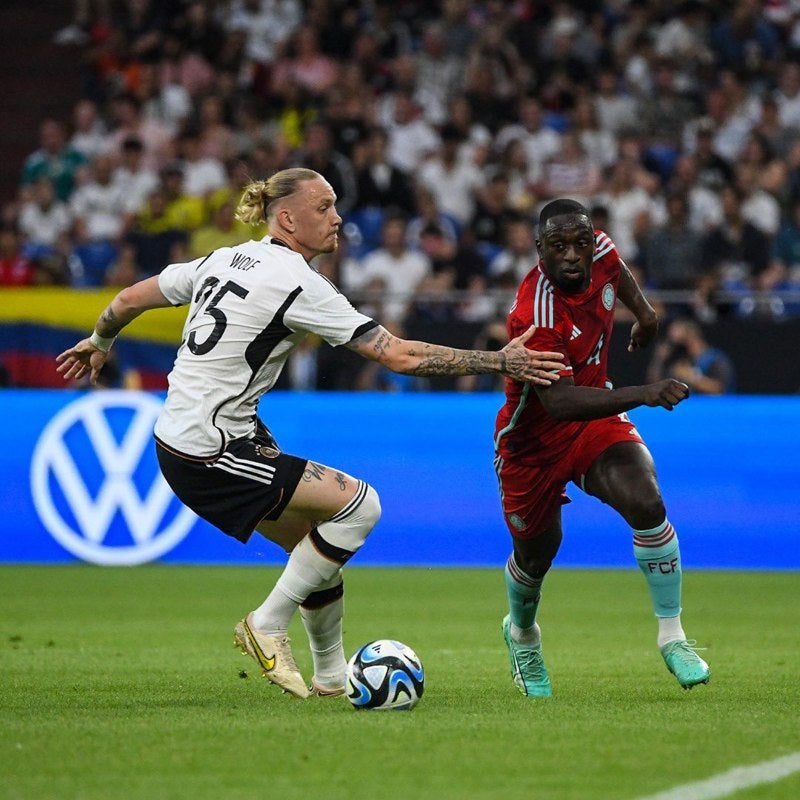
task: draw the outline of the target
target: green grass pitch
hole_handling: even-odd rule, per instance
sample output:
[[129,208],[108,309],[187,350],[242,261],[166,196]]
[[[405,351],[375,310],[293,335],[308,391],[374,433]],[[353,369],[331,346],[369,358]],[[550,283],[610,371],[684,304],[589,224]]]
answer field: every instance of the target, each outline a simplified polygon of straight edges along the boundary
[[[797,573],[688,572],[684,587],[684,624],[702,646],[713,671],[710,685],[682,691],[661,662],[644,582],[637,570],[603,571],[552,570],[546,584],[540,616],[554,696],[548,700],[526,700],[512,686],[500,626],[505,604],[501,570],[347,568],[345,638],[347,653],[374,638],[398,638],[417,650],[426,668],[426,694],[413,712],[356,712],[344,698],[299,700],[280,694],[232,644],[232,627],[243,614],[258,604],[277,578],[277,569],[155,566],[116,570],[79,565],[64,567],[0,567],[0,797],[4,800],[117,800],[340,800],[483,800],[631,800],[740,767],[800,751],[799,629],[800,577]],[[800,773],[734,795],[741,800],[796,800],[800,795]],[[298,618],[291,629],[298,664],[308,678],[311,673],[305,638]]]

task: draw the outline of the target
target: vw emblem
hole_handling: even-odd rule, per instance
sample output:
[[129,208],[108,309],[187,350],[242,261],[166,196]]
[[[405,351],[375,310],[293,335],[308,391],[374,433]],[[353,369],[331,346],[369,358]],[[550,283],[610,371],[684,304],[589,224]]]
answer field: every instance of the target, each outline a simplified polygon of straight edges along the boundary
[[119,391],[99,391],[87,394],[64,408],[45,427],[35,447],[31,465],[31,486],[34,504],[41,521],[52,536],[66,549],[83,560],[102,565],[135,565],[153,560],[170,551],[188,534],[198,517],[177,500],[160,473],[152,444],[153,427],[162,403],[153,396],[143,393]]

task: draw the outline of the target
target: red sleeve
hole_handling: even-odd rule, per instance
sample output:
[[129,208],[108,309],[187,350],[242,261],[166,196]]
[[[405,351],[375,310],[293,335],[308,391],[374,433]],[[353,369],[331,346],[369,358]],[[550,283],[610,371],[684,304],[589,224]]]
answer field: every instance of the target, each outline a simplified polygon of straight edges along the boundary
[[565,324],[557,320],[554,327],[550,328],[539,327],[525,345],[530,349],[541,351],[561,353],[564,357],[565,367],[558,375],[566,377],[573,375],[573,369],[569,357],[569,337],[564,335]]

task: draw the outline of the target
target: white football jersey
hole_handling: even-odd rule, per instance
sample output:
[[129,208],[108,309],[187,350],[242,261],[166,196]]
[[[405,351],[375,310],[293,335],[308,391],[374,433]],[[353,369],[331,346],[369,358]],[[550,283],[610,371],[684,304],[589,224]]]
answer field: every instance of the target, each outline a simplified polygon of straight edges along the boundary
[[259,398],[274,386],[292,348],[311,332],[334,346],[345,344],[378,324],[357,311],[329,280],[315,271],[301,255],[267,238],[219,249],[202,259],[167,266],[158,277],[161,291],[174,306],[189,304],[187,319],[169,382],[168,396],[154,430],[158,439],[177,452],[196,457],[210,457],[219,454],[229,440],[254,435]]

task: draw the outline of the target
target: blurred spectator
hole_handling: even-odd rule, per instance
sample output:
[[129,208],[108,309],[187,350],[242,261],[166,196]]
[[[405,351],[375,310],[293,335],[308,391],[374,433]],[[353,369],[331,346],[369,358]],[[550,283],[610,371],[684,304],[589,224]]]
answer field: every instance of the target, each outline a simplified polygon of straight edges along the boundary
[[234,116],[233,137],[231,147],[236,157],[249,157],[257,146],[265,144],[275,146],[282,134],[279,124],[275,116],[268,117],[266,102],[252,95],[244,94],[238,100],[233,111]]
[[753,299],[753,308],[749,312],[776,318],[800,315],[800,199],[795,199],[791,204],[788,214],[782,223],[774,240],[769,266],[756,277],[756,288],[767,295]]
[[104,286],[121,288],[129,286],[139,280],[140,270],[136,249],[130,242],[123,242],[117,250],[116,258],[106,268]]
[[731,91],[731,87],[735,82],[735,78],[728,82],[728,89],[723,88],[721,79],[718,86],[713,87],[704,95],[705,116],[698,121],[690,121],[687,125],[687,149],[692,150],[691,130],[699,124],[706,126],[712,131],[712,151],[731,165],[736,161],[757,118],[755,109],[742,102],[743,98],[735,91]]
[[483,191],[478,194],[474,212],[467,226],[476,243],[477,248],[487,262],[491,261],[503,247],[506,225],[520,216],[520,212],[513,205],[509,191],[510,187],[507,175],[503,172],[497,172],[492,175]]
[[662,225],[648,229],[640,239],[636,264],[642,269],[645,279],[645,285],[654,289],[672,291],[676,290],[693,291],[702,268],[702,247],[703,239],[700,233],[693,229],[689,223],[689,211],[687,195],[682,192],[673,192],[668,195],[666,203],[667,221]]
[[[697,156],[685,154],[678,157],[676,161],[672,177],[668,185],[668,195],[681,194],[686,198],[688,205],[688,223],[691,229],[701,234],[706,233],[722,221],[722,208],[718,191],[713,190],[701,180],[698,174],[698,165]],[[723,183],[720,188],[727,184]]]
[[380,124],[388,131],[388,157],[390,162],[407,175],[413,176],[427,157],[438,149],[439,137],[435,129],[423,119],[420,108],[413,99],[412,93],[403,87],[392,94],[391,114],[379,117]]
[[[743,193],[735,184],[722,188],[721,194],[723,221],[704,237],[702,258],[706,274],[701,282],[698,298],[701,304],[697,309],[702,322],[712,321],[717,309],[725,312],[738,305],[738,300],[746,295],[754,283],[754,279],[769,266],[770,238],[755,226],[744,219],[742,212]],[[732,299],[714,304],[712,294],[717,289],[721,289],[733,295]]]
[[601,172],[587,155],[577,134],[573,131],[568,131],[562,135],[560,152],[545,163],[541,181],[538,185],[537,194],[542,200],[560,197],[569,197],[586,205],[591,205],[591,198],[602,188]]
[[216,94],[208,94],[199,101],[199,129],[200,151],[201,155],[208,158],[214,158],[223,162],[228,158],[235,155],[234,148],[235,138],[231,127],[226,120],[224,104],[222,98]]
[[748,80],[766,83],[775,78],[777,66],[781,52],[779,36],[775,28],[764,15],[763,4],[758,0],[736,0],[731,12],[720,17],[712,27],[710,34],[710,45],[714,54],[716,66],[720,68],[742,69]]
[[501,172],[509,185],[507,191],[510,204],[519,211],[524,213],[531,210],[537,198],[535,193],[537,188],[536,179],[530,167],[526,150],[521,139],[513,138],[508,141],[502,151],[483,169],[488,181]]
[[491,261],[487,267],[492,285],[508,287],[515,287],[529,271],[538,263],[539,257],[534,234],[533,226],[530,220],[525,218],[511,219],[505,227],[504,244],[503,248]]
[[62,201],[68,200],[75,186],[78,173],[87,163],[86,156],[68,144],[65,127],[60,121],[50,118],[41,122],[39,134],[41,146],[26,158],[22,170],[21,184],[23,191],[30,190],[35,182],[42,177],[48,177],[53,185],[58,199]]
[[169,130],[162,124],[152,119],[145,119],[141,112],[141,101],[134,94],[119,94],[110,101],[112,126],[107,138],[105,151],[120,154],[125,140],[132,137],[138,139],[143,144],[143,165],[149,169],[158,170],[168,158],[172,139]]
[[679,92],[675,84],[675,73],[673,61],[667,58],[661,58],[655,67],[653,92],[642,100],[640,109],[642,130],[646,139],[646,155],[653,161],[662,180],[667,181],[671,174],[673,165],[682,143],[682,138],[685,121],[695,116],[695,108],[693,103]]
[[540,181],[544,173],[544,165],[559,154],[561,150],[561,135],[545,124],[541,104],[536,97],[526,96],[520,100],[517,106],[518,121],[504,126],[498,133],[494,140],[494,148],[501,153],[512,139],[518,139],[524,147],[528,165],[529,179],[534,182]]
[[150,196],[144,208],[137,215],[126,240],[136,248],[136,255],[142,276],[158,274],[166,265],[180,260],[186,253],[190,233],[204,224],[205,212],[203,202],[197,198],[192,198],[182,193],[182,172],[179,166],[173,164],[166,167],[162,172],[162,183]]
[[600,69],[595,78],[595,90],[592,96],[592,101],[595,107],[595,113],[600,127],[616,136],[627,130],[635,128],[639,122],[639,105],[635,96],[623,90],[618,73],[609,67]]
[[730,162],[718,154],[714,148],[714,135],[717,127],[710,117],[701,117],[693,126],[694,143],[689,149],[694,159],[693,170],[696,182],[717,195],[723,185],[732,182],[734,175],[734,170]]
[[288,43],[285,55],[277,60],[272,69],[272,92],[290,78],[295,81],[314,98],[322,98],[338,79],[339,73],[339,64],[321,52],[319,46],[319,39],[317,31],[310,27],[303,25],[295,29]]
[[202,257],[221,247],[233,246],[247,240],[249,237],[243,234],[242,228],[238,225],[234,215],[236,204],[231,198],[212,207],[211,221],[191,232],[188,244],[189,258]]
[[[364,94],[366,87],[360,79],[355,86],[344,86],[341,81],[326,94],[323,116],[330,130],[334,149],[352,161],[354,157],[355,148],[367,138],[369,128],[367,118],[368,95]],[[349,74],[358,74],[350,69]]]
[[[139,84],[136,94],[141,103],[141,115],[143,120],[154,124],[168,132],[170,137],[176,137],[192,115],[193,107],[193,96],[180,80],[188,81],[172,63],[168,54],[160,63],[143,63],[140,69]],[[209,66],[208,74],[202,82],[205,86],[210,83],[212,74]],[[170,37],[167,43],[171,43],[175,40]],[[192,84],[201,82],[194,78]]]
[[735,392],[735,368],[729,356],[721,350],[713,347],[707,342],[699,325],[691,320],[678,319],[669,324],[665,341],[657,344],[647,371],[647,382],[653,382],[667,378],[674,378],[687,384],[695,394],[718,395]]
[[[420,110],[423,118],[429,124],[438,128],[446,122],[446,107],[434,90],[435,87],[430,87],[420,80],[418,74],[418,64],[415,54],[401,55],[390,63],[391,77],[390,87],[393,92],[404,90],[410,92],[414,102]],[[380,98],[379,103],[384,104],[384,99]]]
[[[272,145],[276,151],[282,150],[281,145],[285,143],[287,159],[297,149],[303,145],[306,127],[318,118],[318,110],[308,93],[304,91],[297,81],[290,79],[281,87],[275,119],[278,134],[276,143],[260,142],[254,146]],[[232,143],[235,146],[235,137]]]
[[221,17],[226,30],[230,32],[243,32],[245,39],[245,55],[250,67],[249,72],[256,84],[265,77],[258,75],[260,71],[268,73],[270,67],[278,58],[281,47],[289,38],[302,21],[302,8],[299,0],[276,0],[268,3],[261,0],[231,0],[229,11]]
[[295,166],[301,165],[314,170],[325,177],[333,189],[337,197],[336,205],[340,215],[345,216],[355,206],[357,198],[357,186],[353,165],[349,158],[334,149],[331,131],[327,123],[321,120],[312,122],[305,128],[304,145],[290,156],[289,164]]
[[[494,87],[493,92],[494,99],[498,102],[498,108],[509,109],[525,88],[528,82],[528,70],[512,40],[505,35],[504,25],[494,21],[487,21],[479,28],[477,37],[468,51],[464,74],[468,81],[470,75],[474,78],[480,75]],[[504,112],[503,117],[508,119],[508,114]]]
[[674,9],[674,14],[660,25],[654,35],[654,49],[658,57],[672,59],[675,65],[675,74],[676,88],[683,93],[696,93],[703,76],[707,74],[713,63],[714,56],[708,44],[711,10],[703,0],[681,0]]
[[458,154],[462,141],[460,131],[450,124],[445,124],[440,133],[441,145],[437,154],[433,155],[422,164],[416,177],[417,182],[426,187],[432,192],[440,209],[455,218],[462,227],[467,223],[474,213],[476,195],[484,188],[485,182],[480,169],[472,163],[458,160]]
[[68,205],[57,198],[51,180],[46,177],[40,177],[33,186],[31,198],[21,206],[18,222],[19,231],[23,238],[22,250],[28,258],[34,259],[55,253],[60,238],[70,233],[73,221],[72,214]]
[[74,219],[75,253],[81,265],[80,271],[73,276],[73,283],[80,286],[102,286],[105,282],[105,270],[117,258],[119,241],[122,235],[126,210],[125,198],[113,178],[115,161],[111,155],[98,155],[91,166],[89,179],[74,192],[70,201],[70,209]]
[[69,140],[69,147],[78,151],[84,155],[88,162],[106,149],[106,138],[107,130],[104,122],[100,115],[97,104],[92,99],[84,98],[73,105],[72,116],[72,134]]
[[223,162],[217,158],[202,155],[199,135],[195,129],[188,129],[182,132],[177,139],[177,152],[183,174],[183,190],[187,195],[204,199],[208,198],[212,193],[226,186],[228,177]]
[[395,205],[410,215],[414,208],[414,198],[412,184],[407,175],[388,161],[387,153],[388,137],[383,128],[376,126],[371,129],[365,142],[358,147],[356,157],[358,164],[356,175],[356,209],[375,207],[385,209]]
[[132,58],[138,61],[151,60],[158,56],[163,40],[164,32],[168,27],[171,9],[168,4],[152,0],[124,0],[124,2],[112,5],[112,13],[115,25],[121,32],[128,51]]
[[[429,224],[420,232],[419,249],[429,258],[431,265],[431,278],[422,285],[429,291],[443,293],[452,289],[463,291],[475,286],[475,278],[479,279],[484,293],[487,287],[486,274],[486,261],[478,250],[463,241],[455,241],[444,234],[441,228],[434,224]],[[440,308],[437,312],[438,318],[450,318],[455,311],[462,319],[463,307],[450,308],[447,303],[439,302]]]
[[788,158],[793,145],[800,140],[800,124],[792,125],[786,125],[780,120],[778,103],[774,97],[768,95],[762,98],[760,116],[754,131],[758,133],[777,158],[784,160]]
[[609,234],[613,240],[623,260],[634,260],[637,253],[639,239],[651,223],[653,209],[650,196],[646,190],[637,182],[638,164],[629,158],[621,158],[613,165],[606,181],[604,190],[595,194],[595,201],[608,209],[609,217]]
[[771,239],[776,235],[781,219],[781,207],[776,197],[764,187],[769,178],[769,164],[764,164],[757,161],[744,160],[746,151],[736,168],[736,183],[742,193],[742,214],[744,218],[765,233]]
[[202,59],[209,64],[214,64],[218,55],[220,43],[226,34],[218,16],[214,12],[214,4],[205,0],[188,0],[183,4],[184,10],[173,21],[171,28],[171,34],[181,42],[185,51]]
[[385,300],[380,317],[387,321],[387,327],[393,331],[399,330],[404,323],[416,290],[420,283],[431,274],[431,264],[428,256],[419,250],[409,249],[406,238],[407,228],[406,220],[398,215],[390,215],[383,224],[381,247],[366,256],[363,261],[360,290],[370,292],[385,292]]
[[113,172],[113,182],[124,203],[124,219],[123,228],[127,231],[132,223],[135,216],[145,205],[150,194],[156,189],[159,184],[158,174],[153,170],[143,165],[143,144],[137,137],[131,136],[122,141],[120,160]]
[[442,231],[443,235],[454,243],[458,241],[461,234],[461,227],[456,219],[440,209],[433,192],[426,187],[417,185],[414,192],[415,210],[407,226],[407,241],[411,247],[419,247],[421,231],[429,225],[433,225]]
[[616,137],[612,132],[599,126],[595,107],[589,94],[578,97],[569,115],[572,129],[577,134],[588,157],[601,171],[614,164],[618,154],[618,147]]
[[778,84],[772,93],[772,98],[776,104],[779,120],[782,126],[795,129],[800,128],[800,65],[794,59],[783,64],[780,69]]
[[90,31],[97,22],[107,21],[110,17],[110,0],[75,0],[73,6],[73,18],[70,24],[58,30],[53,36],[52,40],[55,44],[65,46],[78,46],[86,44],[90,38]]
[[492,151],[492,135],[485,126],[475,121],[473,109],[467,98],[462,94],[457,94],[451,100],[448,106],[448,122],[461,134],[461,143],[458,155],[459,160],[472,163],[481,168],[485,167]]
[[472,58],[467,64],[464,81],[464,94],[473,109],[475,121],[487,128],[494,135],[503,127],[513,121],[515,116],[516,96],[501,96],[496,93],[492,78],[492,72],[488,65],[480,58]]
[[463,85],[463,58],[449,50],[443,26],[440,21],[436,20],[427,23],[423,29],[420,41],[420,50],[416,57],[416,68],[417,82],[434,96],[436,105],[442,110],[442,115]]
[[21,242],[19,234],[13,225],[3,222],[0,226],[0,286],[11,287],[29,286],[35,283],[36,272],[34,264],[24,255],[21,249]]
[[591,50],[588,46],[587,32],[583,30],[581,16],[571,4],[564,3],[559,5],[549,24],[545,35],[540,40],[541,50],[538,61],[538,89],[543,105],[555,114],[565,114],[574,103],[576,89],[589,84],[591,76]]

